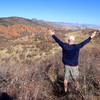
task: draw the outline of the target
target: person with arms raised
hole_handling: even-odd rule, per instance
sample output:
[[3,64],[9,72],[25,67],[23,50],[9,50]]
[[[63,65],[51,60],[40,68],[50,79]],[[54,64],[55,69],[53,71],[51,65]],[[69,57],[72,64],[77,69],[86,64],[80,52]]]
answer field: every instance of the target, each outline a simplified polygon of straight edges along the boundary
[[75,37],[73,36],[69,36],[68,39],[68,43],[65,43],[63,42],[56,36],[54,31],[50,30],[49,31],[49,32],[54,40],[57,42],[62,49],[62,55],[63,55],[62,57],[62,61],[64,65],[64,71],[65,69],[64,73],[65,71],[64,76],[64,89],[66,93],[67,91],[67,86],[69,81],[71,77],[71,74],[75,81],[75,85],[77,88],[77,83],[78,83],[77,79],[79,78],[79,68],[78,61],[80,49],[85,46],[85,45],[91,41],[91,39],[95,37],[96,35],[96,31],[92,33],[90,37],[89,37],[85,40],[82,42],[78,44],[75,44]]

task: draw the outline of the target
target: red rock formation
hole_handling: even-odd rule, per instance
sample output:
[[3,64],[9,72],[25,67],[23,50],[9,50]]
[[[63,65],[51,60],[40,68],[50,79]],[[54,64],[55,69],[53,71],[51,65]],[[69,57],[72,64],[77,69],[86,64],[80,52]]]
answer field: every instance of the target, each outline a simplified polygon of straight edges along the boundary
[[4,26],[0,25],[0,32],[4,34],[0,34],[0,36],[4,37],[5,38],[9,39],[13,37],[16,37],[21,35],[21,33],[26,32],[36,33],[37,32],[45,32],[49,29],[48,28],[40,26],[24,25],[25,24],[16,24],[12,25],[7,27],[8,26]]

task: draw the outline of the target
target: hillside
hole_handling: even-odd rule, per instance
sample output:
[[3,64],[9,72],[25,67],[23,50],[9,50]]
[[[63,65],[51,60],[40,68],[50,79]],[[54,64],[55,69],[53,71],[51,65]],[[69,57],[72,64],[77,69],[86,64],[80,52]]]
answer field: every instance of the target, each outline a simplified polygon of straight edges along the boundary
[[77,30],[73,30],[73,26],[71,31],[71,29],[70,25],[70,30],[63,27],[55,27],[56,24],[52,25],[53,23],[48,25],[48,23],[46,22],[42,22],[38,20],[31,20],[23,18],[15,17],[11,17],[9,18],[1,18],[0,21],[0,92],[4,92],[8,94],[15,100],[67,100],[99,100],[100,98],[100,45],[100,31],[98,30],[97,29],[98,33],[97,36],[87,45],[81,50],[79,61],[81,75],[79,80],[80,86],[80,90],[82,94],[82,96],[81,96],[77,93],[69,92],[71,93],[65,94],[64,95],[63,82],[63,76],[64,72],[63,65],[61,61],[62,56],[61,53],[61,48],[57,45],[49,34],[48,29],[53,29],[56,33],[57,37],[59,37],[63,42],[69,35],[73,35],[76,36],[77,40],[76,42],[78,43],[90,36],[91,32],[95,30],[96,29],[84,28],[86,29],[80,28]]
[[46,25],[45,27],[42,25],[38,24],[38,22],[34,22],[31,20],[23,18],[18,18],[20,17],[16,18],[18,17],[10,17],[8,18],[0,18],[0,38],[3,39],[8,39],[24,35],[27,35],[38,32],[43,32],[41,31],[45,32],[47,29]]
[[64,31],[65,30],[59,27],[60,25],[53,23],[38,20],[34,19],[31,20],[29,19],[18,17],[9,17],[7,18],[0,18],[0,43],[1,41],[0,47],[2,48],[6,46],[10,46],[8,45],[13,44],[12,42],[16,43],[15,42],[15,41],[20,42],[18,41],[23,42],[29,42],[28,40],[28,38],[32,38],[30,39],[29,39],[31,43],[34,39],[37,40],[37,38],[44,39],[44,38],[49,36],[47,36],[48,32],[48,29],[54,29],[63,31],[63,33],[65,33]]

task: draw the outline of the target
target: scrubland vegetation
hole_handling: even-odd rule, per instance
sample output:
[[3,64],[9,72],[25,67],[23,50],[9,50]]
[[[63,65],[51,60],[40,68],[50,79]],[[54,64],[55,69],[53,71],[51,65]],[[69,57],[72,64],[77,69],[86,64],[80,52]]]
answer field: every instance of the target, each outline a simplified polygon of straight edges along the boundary
[[[36,31],[38,32],[34,32],[31,34],[24,35],[20,37],[16,37],[15,39],[10,38],[12,39],[6,40],[9,42],[2,43],[5,45],[0,44],[1,45],[0,50],[0,92],[4,92],[8,94],[15,100],[100,100],[100,33],[98,32],[97,36],[88,44],[81,50],[79,61],[80,71],[79,85],[79,89],[80,93],[74,92],[73,88],[72,91],[67,94],[64,93],[63,79],[64,73],[64,67],[62,63],[62,55],[61,48],[56,44],[52,38],[48,33],[48,30],[47,30],[40,32]],[[84,30],[71,31],[59,29],[55,28],[56,35],[63,41],[66,41],[67,37],[67,36],[72,35],[76,36],[77,41],[76,42],[78,43],[85,39],[89,37],[89,36],[93,30],[88,29]]]

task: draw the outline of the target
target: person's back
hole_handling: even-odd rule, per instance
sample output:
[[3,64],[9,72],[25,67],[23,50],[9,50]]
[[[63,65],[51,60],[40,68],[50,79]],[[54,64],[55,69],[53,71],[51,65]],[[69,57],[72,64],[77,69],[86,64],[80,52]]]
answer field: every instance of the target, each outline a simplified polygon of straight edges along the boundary
[[82,42],[78,44],[74,44],[74,41],[76,40],[70,40],[72,39],[68,40],[68,43],[65,43],[60,40],[54,35],[52,35],[53,39],[61,46],[63,55],[62,58],[63,63],[64,65],[77,66],[78,65],[78,61],[79,53],[80,49],[85,45],[91,40],[91,37],[90,37]]
[[[63,56],[62,60],[65,66],[66,65],[74,66],[78,65],[78,61],[79,51],[80,50],[76,44],[70,45],[65,43],[65,47],[63,48],[62,49],[63,54],[62,58]],[[66,49],[66,46],[69,46],[69,49]]]

